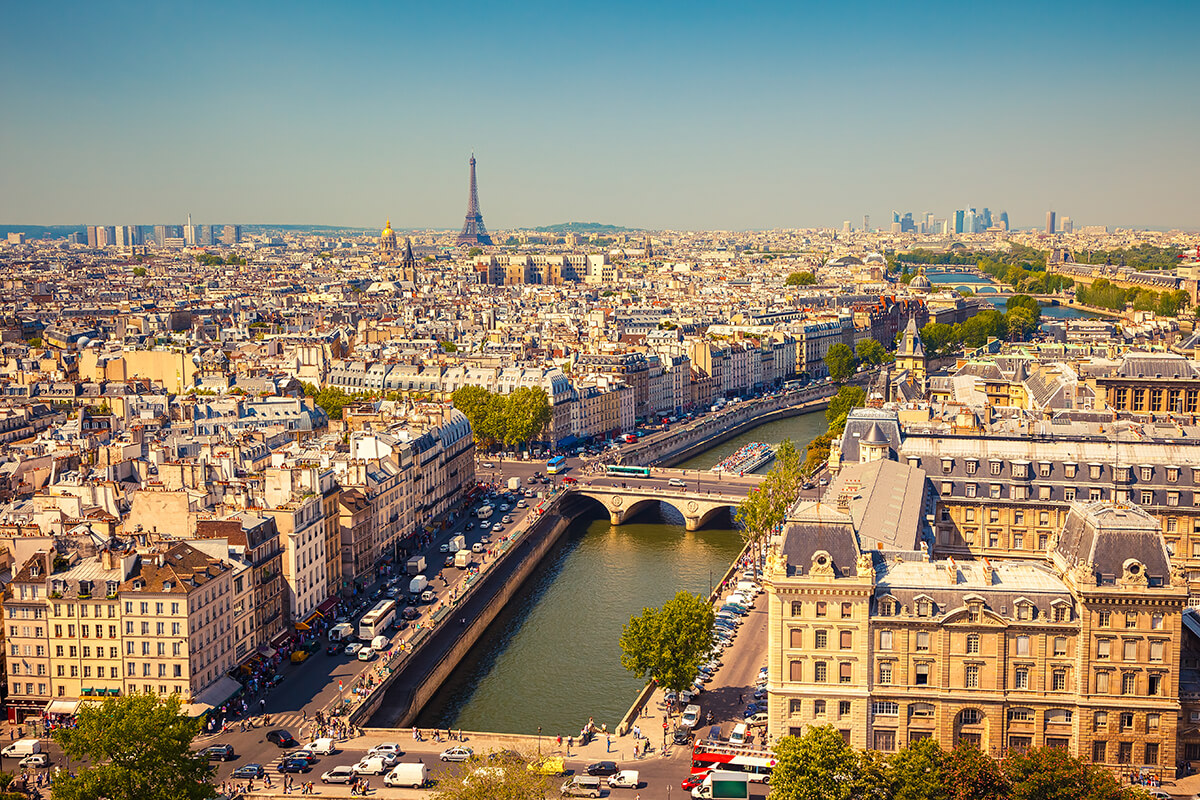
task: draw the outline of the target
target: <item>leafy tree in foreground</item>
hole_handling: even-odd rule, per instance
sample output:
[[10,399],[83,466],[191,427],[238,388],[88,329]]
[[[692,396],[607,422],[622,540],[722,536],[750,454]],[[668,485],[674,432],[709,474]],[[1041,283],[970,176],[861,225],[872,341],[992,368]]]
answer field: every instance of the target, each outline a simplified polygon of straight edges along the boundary
[[520,758],[493,760],[485,767],[480,759],[457,763],[440,776],[432,793],[433,800],[541,800],[557,793],[549,778],[527,768],[527,764],[536,758],[530,754],[520,754]]
[[912,743],[891,757],[893,788],[892,795],[893,800],[948,800],[948,794],[945,788],[945,761],[946,755],[935,739],[927,738]]
[[853,375],[857,365],[854,352],[848,345],[840,343],[830,347],[824,358],[824,362],[832,380],[841,383]]
[[894,360],[890,353],[884,348],[882,344],[874,339],[865,339],[857,343],[855,350],[857,358],[862,362],[876,366]]
[[644,608],[641,615],[633,617],[624,627],[620,640],[622,666],[639,677],[655,680],[661,686],[677,692],[688,688],[698,673],[702,655],[709,649],[715,614],[705,598],[682,591],[660,608]]
[[1139,796],[1131,790],[1122,790],[1112,773],[1102,767],[1085,762],[1060,748],[1042,747],[1009,756],[1004,763],[1004,770],[1010,783],[1009,797],[1013,800],[1131,800]]
[[854,786],[858,781],[860,774],[859,756],[843,739],[841,734],[830,726],[810,727],[802,737],[786,736],[779,740],[774,749],[777,761],[771,776],[769,800],[852,800]]
[[864,405],[866,397],[865,391],[861,388],[856,386],[844,386],[839,389],[838,394],[831,399],[824,413],[829,426],[829,433],[836,435],[840,435],[849,413],[853,409]]
[[998,763],[973,744],[961,743],[946,756],[944,763],[945,774],[948,785],[947,800],[1006,800],[1009,795],[1008,782]]
[[76,728],[61,728],[55,731],[54,738],[72,760],[89,762],[72,777],[63,772],[55,781],[52,797],[56,800],[92,800],[103,797],[109,800],[202,800],[215,797],[215,788],[206,781],[212,772],[206,759],[198,757],[190,748],[200,729],[200,721],[180,714],[180,699],[174,694],[164,701],[152,695],[134,694],[105,700],[102,704],[85,706],[79,711]]

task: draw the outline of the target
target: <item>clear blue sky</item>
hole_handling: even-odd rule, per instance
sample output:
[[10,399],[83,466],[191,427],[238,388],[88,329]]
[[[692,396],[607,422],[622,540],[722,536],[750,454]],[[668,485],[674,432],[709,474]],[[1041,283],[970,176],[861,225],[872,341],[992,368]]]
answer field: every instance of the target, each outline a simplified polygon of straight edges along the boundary
[[887,224],[892,208],[943,217],[965,204],[1008,210],[1014,226],[1039,225],[1050,207],[1082,224],[1200,228],[1199,2],[866,3],[606,3],[68,2],[8,3],[0,20],[0,223],[180,223],[190,211],[197,222],[318,223],[453,228],[461,225],[466,203],[467,158],[476,150],[484,221],[493,229],[580,220],[653,228],[730,229],[840,225],[843,219]]

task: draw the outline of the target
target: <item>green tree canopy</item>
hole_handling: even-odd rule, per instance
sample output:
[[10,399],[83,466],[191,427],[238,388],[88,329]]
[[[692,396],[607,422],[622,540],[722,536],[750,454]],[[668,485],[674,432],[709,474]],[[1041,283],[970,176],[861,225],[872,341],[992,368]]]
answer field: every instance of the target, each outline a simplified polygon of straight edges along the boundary
[[470,422],[477,445],[489,449],[500,444],[510,447],[524,445],[536,439],[549,423],[551,416],[549,397],[542,387],[521,387],[509,395],[501,395],[476,386],[465,386],[455,391],[451,398],[454,406],[465,414]]
[[829,403],[824,413],[831,433],[839,434],[844,427],[846,419],[851,410],[864,405],[866,397],[865,391],[857,386],[842,386],[837,395],[830,399]]
[[946,789],[945,754],[935,739],[927,738],[911,743],[890,758],[892,773],[892,800],[949,800]]
[[856,355],[859,361],[875,366],[894,360],[893,357],[881,343],[874,339],[864,339],[857,343],[855,350]]
[[998,762],[981,752],[977,746],[961,741],[944,759],[944,769],[948,785],[947,800],[1007,800],[1009,788],[1007,780]]
[[854,352],[849,346],[842,343],[831,345],[824,358],[824,363],[832,380],[841,383],[853,375],[857,365]]
[[1112,773],[1100,766],[1089,763],[1073,756],[1063,748],[1041,747],[1011,754],[1004,762],[1004,770],[1010,785],[1009,797],[1013,800],[1133,800],[1137,795],[1132,791],[1122,790]]
[[810,727],[802,737],[786,736],[780,739],[774,749],[777,761],[771,776],[769,800],[851,800],[853,787],[859,779],[859,756],[834,728],[827,725]]
[[352,402],[353,397],[340,388],[330,386],[319,388],[311,383],[304,383],[303,385],[306,396],[313,397],[316,405],[322,409],[331,420],[343,418],[344,406]]
[[487,762],[480,758],[457,763],[439,777],[432,792],[433,800],[542,800],[557,791],[550,778],[526,767],[536,757],[531,754],[519,752],[518,757],[489,758]]
[[70,777],[64,770],[56,779],[53,789],[54,800],[92,800],[103,797],[112,800],[199,800],[216,797],[215,789],[207,780],[212,773],[208,761],[193,752],[191,746],[200,729],[200,720],[180,714],[180,700],[176,694],[163,701],[153,695],[134,694],[110,699],[98,705],[85,705],[78,712],[76,727],[56,729],[54,738],[72,760],[89,762]]
[[789,274],[785,280],[785,286],[803,286],[816,284],[816,278],[813,272],[807,271],[797,271]]
[[525,445],[537,438],[550,421],[551,413],[549,398],[543,387],[520,387],[508,396],[506,406],[506,428],[504,440],[505,444],[511,446]]
[[702,656],[709,650],[715,616],[711,606],[703,597],[682,590],[660,608],[644,608],[641,615],[633,617],[624,627],[620,640],[622,666],[639,677],[656,681],[662,687],[677,692],[686,689],[698,674]]
[[960,343],[956,334],[955,326],[941,323],[931,322],[922,327],[919,333],[922,344],[928,357],[940,357],[948,355],[956,351]]

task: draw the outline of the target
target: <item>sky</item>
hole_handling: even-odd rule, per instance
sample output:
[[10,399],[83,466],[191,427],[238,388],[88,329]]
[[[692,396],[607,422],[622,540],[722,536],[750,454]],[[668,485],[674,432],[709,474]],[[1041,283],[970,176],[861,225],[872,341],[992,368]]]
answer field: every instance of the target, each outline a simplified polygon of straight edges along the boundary
[[894,210],[945,217],[966,206],[1007,211],[1014,227],[1042,226],[1048,208],[1083,224],[1200,230],[1200,91],[1198,2],[765,2],[445,3],[367,2],[59,2],[7,3],[0,27],[0,224],[127,224],[239,222],[413,228],[460,228],[467,205],[467,159],[476,153],[481,209],[490,230],[588,220],[645,229],[736,230],[853,225],[887,226]]

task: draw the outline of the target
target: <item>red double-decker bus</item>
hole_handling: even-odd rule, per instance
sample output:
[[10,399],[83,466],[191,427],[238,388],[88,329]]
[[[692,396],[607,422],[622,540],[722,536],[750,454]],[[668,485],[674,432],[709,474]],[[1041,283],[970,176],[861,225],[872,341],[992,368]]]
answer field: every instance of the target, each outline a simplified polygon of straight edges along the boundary
[[699,742],[694,746],[691,763],[691,774],[697,774],[712,769],[727,771],[749,773],[751,782],[767,783],[777,760],[772,752],[756,750],[712,742]]

